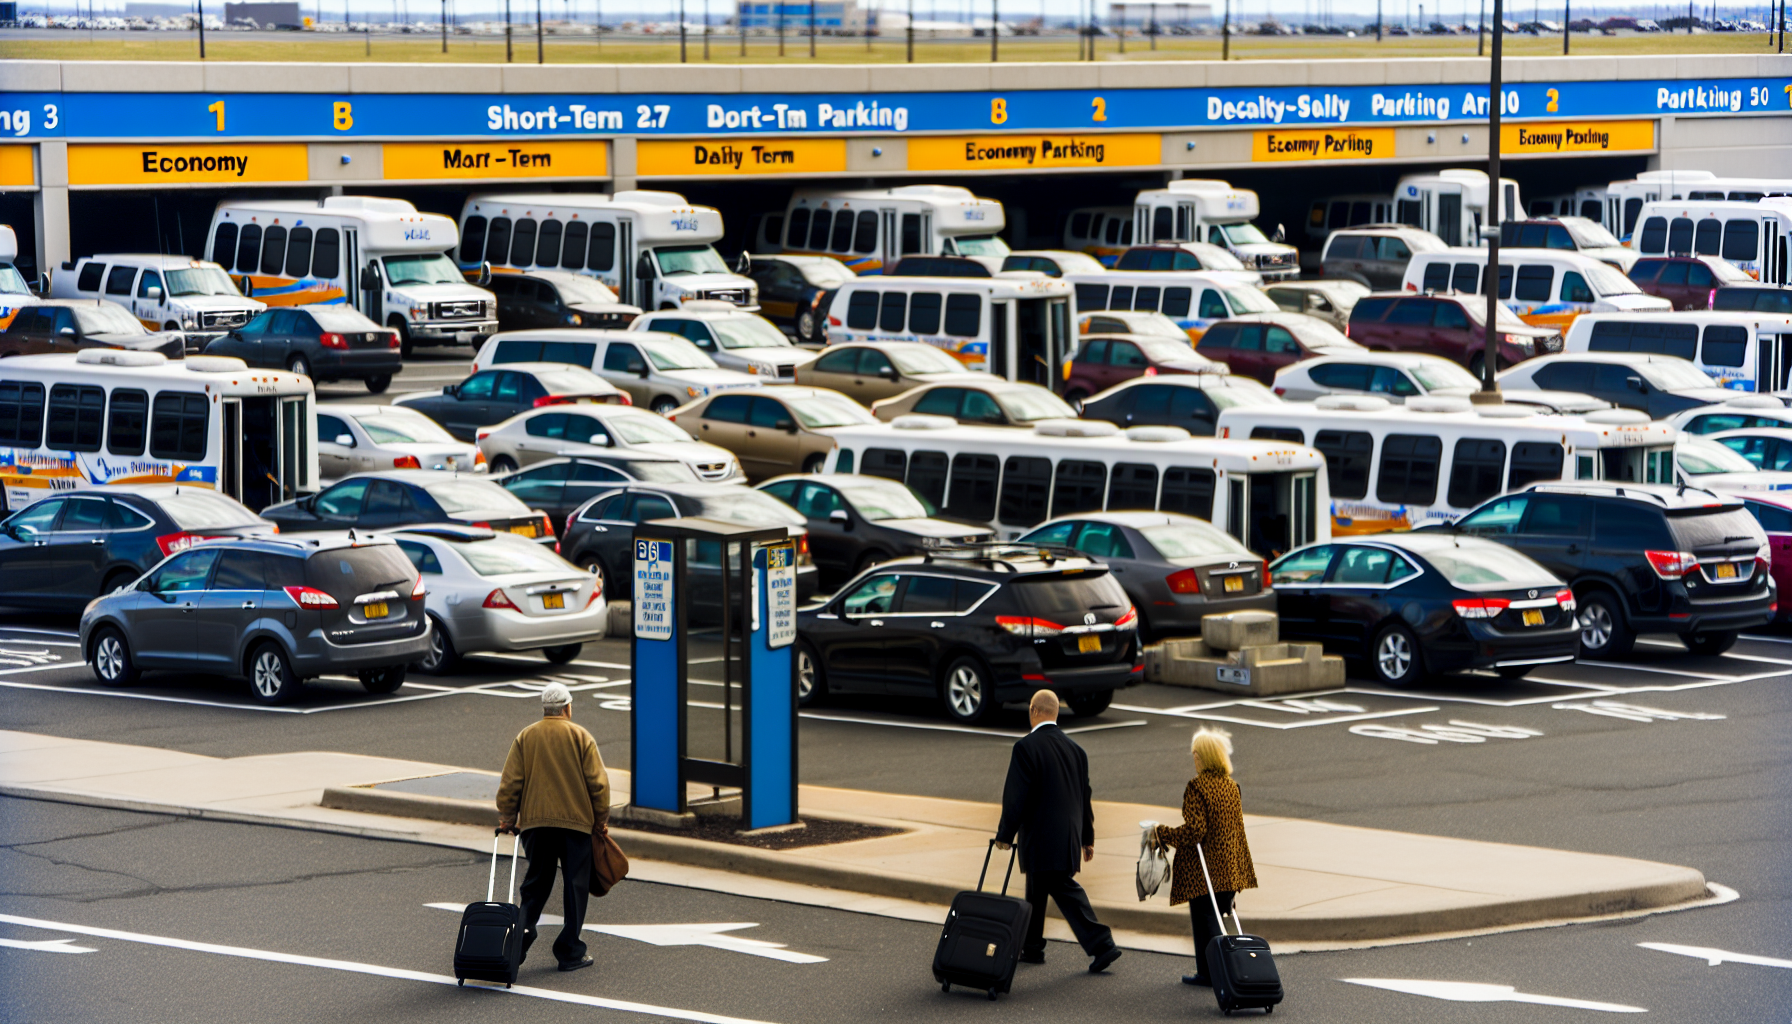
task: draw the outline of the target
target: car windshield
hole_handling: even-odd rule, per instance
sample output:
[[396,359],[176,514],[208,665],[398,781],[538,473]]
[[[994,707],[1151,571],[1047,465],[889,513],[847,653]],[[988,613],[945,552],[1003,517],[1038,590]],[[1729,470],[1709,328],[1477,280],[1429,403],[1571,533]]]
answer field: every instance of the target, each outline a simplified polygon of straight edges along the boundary
[[1139,528],[1139,532],[1162,556],[1171,561],[1203,559],[1223,555],[1256,562],[1257,558],[1235,538],[1206,522],[1192,521]]
[[226,273],[219,267],[199,267],[188,269],[166,270],[162,274],[168,296],[223,296],[240,297],[241,293]]
[[563,368],[537,371],[533,374],[544,389],[551,395],[608,395],[616,390],[600,377],[586,369],[568,366]]
[[[1502,304],[1496,304],[1496,326],[1505,329],[1529,330],[1529,325],[1508,307]],[[1478,328],[1485,324],[1485,304],[1478,301],[1466,301],[1459,304]]]
[[1011,251],[1009,247],[1000,237],[993,235],[982,235],[978,236],[963,236],[952,239],[958,254],[964,256],[1006,256]]
[[474,511],[490,511],[518,515],[527,515],[530,508],[504,488],[496,484],[480,480],[449,479],[426,486],[427,493],[450,514]]
[[901,374],[907,375],[969,372],[962,362],[927,344],[903,344],[882,349]]
[[671,460],[639,461],[631,461],[619,464],[625,471],[639,481],[654,483],[683,483],[696,482],[698,478],[693,470],[684,462]]
[[834,478],[829,481],[846,499],[859,514],[871,521],[929,517],[934,511],[904,485],[890,481]]
[[1641,289],[1620,271],[1606,264],[1595,262],[1583,269],[1594,291],[1601,296],[1628,294],[1642,294]]
[[444,429],[435,422],[420,414],[394,411],[375,415],[353,417],[375,444],[394,443],[456,443],[455,439]]
[[0,294],[32,295],[27,283],[21,274],[11,264],[0,264]]
[[650,343],[639,343],[656,369],[664,371],[702,369],[717,369],[717,364],[691,342],[680,340],[656,340]]
[[1240,376],[1225,377],[1226,386],[1204,389],[1207,398],[1220,410],[1238,407],[1253,406],[1278,405],[1283,401],[1267,387],[1254,379]]
[[617,299],[615,293],[602,283],[590,278],[579,276],[552,279],[552,284],[566,304],[596,304],[615,303]]
[[1449,581],[1459,587],[1470,590],[1510,589],[1521,587],[1558,587],[1562,584],[1544,568],[1524,554],[1492,542],[1463,541],[1451,546],[1421,551],[1422,556]]
[[697,498],[698,515],[709,518],[746,523],[765,523],[804,526],[807,522],[802,515],[781,501],[755,490],[741,488],[725,497],[708,495]]
[[433,253],[401,256],[390,256],[383,259],[389,283],[394,286],[438,284],[466,284],[466,279],[454,262],[442,253]]
[[1563,222],[1579,248],[1610,247],[1614,248],[1621,247],[1622,243],[1601,225],[1590,221],[1571,220]]
[[1716,381],[1700,370],[1692,363],[1686,360],[1674,359],[1635,364],[1636,368],[1653,386],[1663,390],[1698,388],[1714,388],[1719,386]]
[[227,496],[214,492],[187,490],[156,499],[162,510],[184,531],[227,528],[263,524],[263,520],[245,506]]
[[1170,318],[1160,313],[1138,313],[1125,318],[1129,333],[1176,339],[1185,343],[1189,343],[1189,335]]
[[1716,259],[1704,261],[1721,284],[1753,284],[1756,280],[1735,265],[1726,260]]
[[806,282],[817,288],[832,289],[852,280],[855,275],[845,264],[830,258],[817,258],[812,262],[805,261],[794,265]]
[[729,273],[729,268],[713,247],[707,244],[699,245],[663,246],[653,249],[663,277],[711,273]]
[[754,316],[709,321],[709,326],[715,331],[722,349],[731,350],[762,348],[795,347],[785,334],[768,321]]
[[1464,388],[1475,389],[1480,387],[1480,381],[1457,364],[1441,360],[1427,361],[1408,368],[1410,374],[1428,391],[1432,391],[1445,388]]
[[1191,361],[1191,357],[1196,358],[1193,347],[1184,334],[1184,340],[1180,342],[1168,339],[1148,338],[1137,338],[1134,342],[1154,362]]
[[1356,345],[1344,334],[1329,323],[1319,320],[1295,319],[1291,317],[1277,322],[1288,329],[1303,343],[1310,348],[1352,348]]
[[1203,269],[1217,271],[1242,271],[1247,269],[1241,261],[1229,251],[1219,246],[1206,243],[1186,243],[1199,259]]
[[305,310],[326,332],[353,333],[379,331],[381,327],[354,309],[340,307],[332,308],[313,305]]
[[575,575],[581,571],[551,551],[535,543],[503,535],[496,535],[488,539],[467,542],[451,541],[446,543],[480,576],[494,576],[515,573],[564,572]]
[[1218,226],[1231,245],[1260,244],[1271,242],[1254,224],[1246,222],[1237,224]]
[[83,334],[110,334],[143,335],[148,333],[143,324],[121,306],[108,304],[95,307],[74,307],[73,312]]
[[622,415],[604,418],[605,425],[626,443],[632,445],[665,442],[691,442],[691,436],[671,423],[653,413]]
[[1696,476],[1717,473],[1744,472],[1755,472],[1760,468],[1735,451],[1719,443],[1684,436],[1677,441],[1675,453],[1678,468],[1687,475]]
[[1009,418],[1018,423],[1031,423],[1039,420],[1076,417],[1075,411],[1058,396],[1041,388],[1021,388],[997,392],[998,400]]
[[789,397],[784,400],[804,427],[813,429],[849,425],[875,423],[877,419],[863,407],[843,397],[821,394],[804,397]]
[[1226,295],[1234,315],[1249,313],[1276,313],[1281,311],[1265,293],[1252,289],[1228,289]]

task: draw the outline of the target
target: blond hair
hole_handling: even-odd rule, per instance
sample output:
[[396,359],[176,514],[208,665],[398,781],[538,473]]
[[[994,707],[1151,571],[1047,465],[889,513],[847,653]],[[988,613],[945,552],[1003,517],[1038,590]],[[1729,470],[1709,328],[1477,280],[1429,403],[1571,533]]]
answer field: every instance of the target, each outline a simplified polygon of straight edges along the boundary
[[1231,756],[1233,747],[1230,734],[1225,730],[1203,727],[1194,732],[1190,749],[1197,763],[1199,772],[1212,771],[1229,777],[1232,771]]

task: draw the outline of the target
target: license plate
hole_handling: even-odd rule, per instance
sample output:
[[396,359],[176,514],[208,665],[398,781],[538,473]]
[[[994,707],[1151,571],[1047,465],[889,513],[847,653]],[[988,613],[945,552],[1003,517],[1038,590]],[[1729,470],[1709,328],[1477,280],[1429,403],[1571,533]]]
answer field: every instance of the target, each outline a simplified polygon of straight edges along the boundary
[[1737,575],[1737,566],[1733,563],[1719,563],[1716,567],[1716,578],[1721,579],[1734,579]]
[[1244,581],[1242,577],[1238,576],[1229,576],[1224,578],[1224,592],[1229,593],[1234,593],[1241,592],[1244,588]]
[[1078,653],[1095,653],[1101,650],[1101,640],[1099,636],[1093,635],[1080,635],[1078,639]]
[[1524,609],[1522,615],[1522,621],[1525,626],[1539,626],[1543,624],[1544,620],[1542,609]]
[[368,619],[385,618],[388,614],[389,610],[387,602],[372,602],[363,606],[363,618]]
[[529,538],[533,538],[537,536],[537,527],[532,523],[530,524],[517,525],[510,528],[511,533]]
[[547,593],[542,596],[543,608],[549,610],[563,609],[565,605],[564,595],[560,593]]

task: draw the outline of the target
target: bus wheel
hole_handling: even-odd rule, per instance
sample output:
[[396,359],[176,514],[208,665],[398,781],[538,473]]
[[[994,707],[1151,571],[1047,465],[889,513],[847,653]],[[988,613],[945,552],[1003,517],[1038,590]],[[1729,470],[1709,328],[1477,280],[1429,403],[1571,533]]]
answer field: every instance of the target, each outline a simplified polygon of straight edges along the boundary
[[388,388],[391,382],[391,375],[381,375],[364,380],[365,386],[370,393],[379,394],[384,393]]

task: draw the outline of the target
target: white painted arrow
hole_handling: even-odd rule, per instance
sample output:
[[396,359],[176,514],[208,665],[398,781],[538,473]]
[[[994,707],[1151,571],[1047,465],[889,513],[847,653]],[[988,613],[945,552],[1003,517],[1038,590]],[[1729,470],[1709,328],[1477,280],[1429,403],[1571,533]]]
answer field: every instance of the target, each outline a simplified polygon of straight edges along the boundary
[[1725,962],[1792,969],[1792,960],[1737,953],[1709,947],[1699,947],[1662,943],[1645,942],[1637,945],[1648,949],[1706,960],[1709,966],[1717,966]]
[[[751,922],[733,923],[702,923],[647,925],[620,925],[589,923],[583,929],[663,947],[680,946],[704,946],[792,963],[807,964],[828,962],[826,958],[789,950],[785,944],[749,938],[728,933],[760,926]],[[539,926],[548,927],[562,925],[563,919],[556,915],[542,914]],[[429,907],[461,913],[466,905],[450,903],[429,903]]]
[[74,946],[72,936],[60,939],[33,941],[0,938],[0,947],[59,953],[87,953],[96,952],[93,948]]
[[1511,1002],[1625,1013],[1648,1012],[1645,1008],[1632,1006],[1518,992],[1513,986],[1481,983],[1396,979],[1348,978],[1339,980],[1354,984],[1456,1002]]

